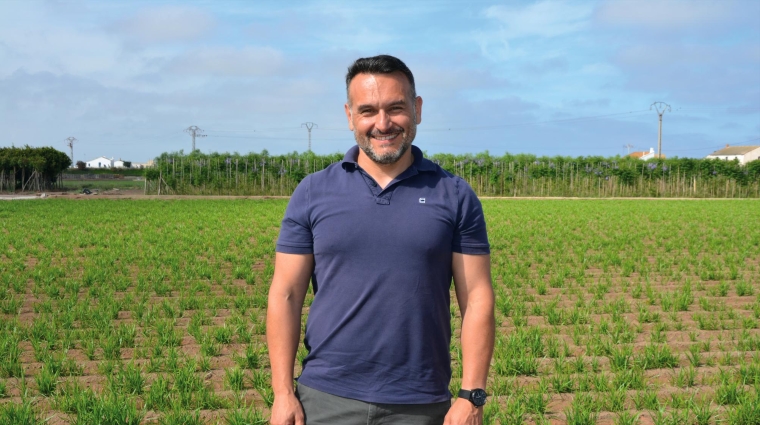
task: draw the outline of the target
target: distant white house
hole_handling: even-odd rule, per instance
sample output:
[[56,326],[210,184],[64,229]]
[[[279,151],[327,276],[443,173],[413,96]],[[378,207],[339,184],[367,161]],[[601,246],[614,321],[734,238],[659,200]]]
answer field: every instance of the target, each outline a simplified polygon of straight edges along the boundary
[[136,168],[140,169],[152,167],[155,165],[154,162],[154,160],[150,160],[144,163],[137,163],[133,162],[132,164],[132,168]]
[[[125,161],[121,159],[115,160],[113,158],[109,158],[102,156],[95,159],[86,162],[88,168],[126,168],[123,162],[131,162],[129,161]],[[134,163],[132,163],[132,168],[136,168]]]
[[[659,157],[658,156],[655,152],[654,148],[650,148],[650,152],[643,151],[630,153],[629,156],[632,157],[638,158],[642,160],[646,160]],[[660,156],[661,159],[664,159],[666,155],[662,154]]]
[[731,146],[727,144],[726,147],[712,153],[705,158],[708,159],[719,159],[732,161],[733,160],[738,160],[742,165],[755,160],[760,159],[760,146]]
[[113,160],[102,156],[95,159],[86,162],[87,168],[111,168],[113,165]]

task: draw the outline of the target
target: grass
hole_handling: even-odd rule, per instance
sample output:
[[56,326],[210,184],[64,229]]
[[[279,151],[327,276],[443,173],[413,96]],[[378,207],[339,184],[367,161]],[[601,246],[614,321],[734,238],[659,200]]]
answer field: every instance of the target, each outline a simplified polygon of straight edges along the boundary
[[[273,270],[273,249],[286,200],[118,201],[94,199],[87,202],[54,200],[9,203],[0,210],[0,388],[0,423],[40,423],[55,412],[65,416],[71,424],[93,423],[98,414],[114,423],[263,423],[273,400],[264,334],[267,293]],[[621,425],[651,417],[656,423],[759,423],[760,341],[757,328],[760,317],[760,234],[733,228],[732,221],[760,222],[760,207],[753,201],[525,201],[483,200],[491,243],[498,335],[489,381],[488,417],[492,424],[531,423],[593,423],[603,417]],[[461,351],[458,347],[459,310],[452,302],[454,378],[450,388],[458,389],[461,377]],[[307,353],[301,344],[296,357],[301,360]],[[709,397],[692,396],[697,389]],[[314,298],[310,290],[305,305]]]
[[44,420],[40,419],[38,414],[33,407],[30,400],[25,400],[20,403],[21,404],[9,403],[0,404],[0,423],[11,425],[32,425],[45,424]]
[[122,179],[99,179],[95,180],[63,180],[63,189],[69,191],[80,191],[84,189],[97,190],[102,191],[115,189],[124,190],[129,190],[144,189],[144,182],[142,181]]

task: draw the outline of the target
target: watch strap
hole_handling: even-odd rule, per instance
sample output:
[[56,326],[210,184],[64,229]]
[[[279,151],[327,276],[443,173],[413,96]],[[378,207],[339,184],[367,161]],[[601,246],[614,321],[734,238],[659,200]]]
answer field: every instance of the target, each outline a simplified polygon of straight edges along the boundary
[[471,402],[474,406],[479,407],[483,406],[486,402],[487,393],[483,389],[475,388],[477,389],[470,390],[460,389],[457,397],[465,399]]

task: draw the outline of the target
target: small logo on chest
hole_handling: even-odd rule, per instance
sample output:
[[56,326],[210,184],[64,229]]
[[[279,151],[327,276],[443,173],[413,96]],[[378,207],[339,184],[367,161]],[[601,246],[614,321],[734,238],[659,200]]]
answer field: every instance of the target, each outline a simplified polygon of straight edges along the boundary
[[419,202],[420,204],[424,204],[426,203],[426,199],[424,198],[419,198]]

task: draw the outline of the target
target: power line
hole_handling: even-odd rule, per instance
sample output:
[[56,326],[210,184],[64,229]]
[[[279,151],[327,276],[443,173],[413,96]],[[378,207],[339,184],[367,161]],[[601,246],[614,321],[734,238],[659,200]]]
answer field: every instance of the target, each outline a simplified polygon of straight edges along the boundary
[[751,139],[740,143],[747,143],[755,141],[760,141],[760,138],[754,138],[756,139]]
[[[517,126],[546,124],[577,121],[592,120],[609,117],[626,115],[641,114],[648,112],[650,110],[639,110],[600,115],[558,119],[530,122],[526,121],[513,123],[481,126],[436,128],[434,127],[418,128],[418,131],[458,131],[467,130],[490,129]],[[239,130],[208,130],[208,132],[224,132],[237,133],[292,130],[298,129],[294,127],[282,127],[278,128],[266,128]],[[349,128],[319,127],[320,131],[336,131],[349,132]]]
[[713,145],[713,146],[697,148],[679,149],[669,149],[670,152],[678,152],[693,151],[714,150],[720,149],[723,146],[717,146]]
[[292,127],[285,127],[263,128],[259,128],[250,130],[246,129],[242,130],[220,130],[208,129],[207,132],[220,132],[237,133],[256,132],[269,131],[292,130],[299,130],[303,127]]
[[593,116],[571,118],[550,120],[527,122],[522,122],[505,124],[484,126],[462,127],[436,128],[426,128],[425,131],[459,131],[468,130],[491,129],[529,125],[536,125],[567,122],[589,120],[591,120],[615,116],[638,114],[648,112],[648,110],[640,110],[636,111],[632,111],[617,113]]
[[[302,140],[302,137],[279,137],[257,136],[232,136],[210,135],[210,137],[215,138],[228,138],[232,139],[255,140],[284,140],[295,141]],[[314,141],[342,141],[351,140],[348,137],[344,138],[328,138],[314,137]]]

